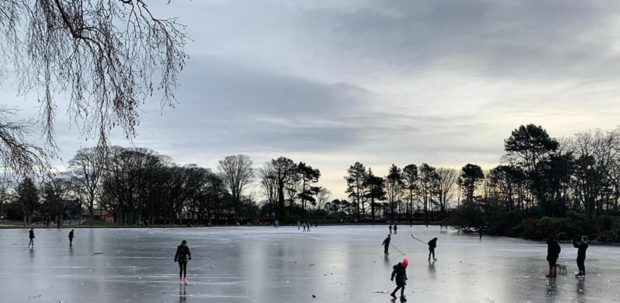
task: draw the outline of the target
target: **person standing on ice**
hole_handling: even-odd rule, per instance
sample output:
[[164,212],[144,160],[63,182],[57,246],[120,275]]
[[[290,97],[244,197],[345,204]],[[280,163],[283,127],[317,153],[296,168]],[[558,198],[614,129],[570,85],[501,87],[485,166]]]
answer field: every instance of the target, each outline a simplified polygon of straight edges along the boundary
[[389,228],[389,233],[392,234],[392,226],[390,223]]
[[72,229],[69,233],[68,237],[70,242],[70,245],[68,246],[72,247],[72,243],[74,238],[74,230]]
[[557,273],[557,261],[559,257],[560,251],[561,253],[561,248],[559,244],[555,239],[556,238],[551,235],[547,241],[547,260],[549,264],[549,273],[545,277],[551,278],[555,278]]
[[396,292],[400,289],[400,297],[401,301],[406,301],[406,298],[404,294],[405,287],[407,278],[406,269],[408,265],[408,259],[404,258],[403,261],[394,266],[393,267],[393,271],[391,274],[391,282],[396,278],[396,287],[390,295],[396,300]]
[[394,224],[393,229],[395,235],[397,232],[397,224]]
[[384,247],[384,253],[385,255],[389,255],[389,253],[388,251],[391,239],[391,235],[389,233],[386,238],[384,240],[382,244]]
[[191,253],[186,240],[183,240],[181,244],[177,248],[176,255],[175,253],[174,261],[179,263],[180,273],[179,271],[180,281],[182,283],[187,283],[188,281],[186,277],[187,271],[187,266],[188,260],[191,260]]
[[32,227],[29,231],[29,242],[28,246],[30,247],[34,247],[34,243],[33,241],[35,237],[34,230]]
[[579,270],[579,273],[574,276],[579,277],[583,277],[586,275],[585,272],[585,267],[586,251],[588,247],[588,237],[586,236],[582,236],[580,241],[574,240],[573,243],[574,247],[578,249],[578,253],[576,261],[577,261],[577,265]]
[[434,238],[428,242],[429,252],[428,260],[430,260],[432,255],[433,260],[436,260],[435,255],[435,249],[437,245],[437,239],[436,237]]

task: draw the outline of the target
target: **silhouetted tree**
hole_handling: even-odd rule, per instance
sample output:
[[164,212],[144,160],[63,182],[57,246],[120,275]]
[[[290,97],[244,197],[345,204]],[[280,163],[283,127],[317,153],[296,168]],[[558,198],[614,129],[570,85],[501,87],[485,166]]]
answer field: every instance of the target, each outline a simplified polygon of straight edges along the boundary
[[301,190],[299,194],[302,203],[302,207],[305,215],[306,205],[306,200],[312,204],[316,203],[315,197],[318,193],[320,188],[312,185],[317,183],[319,179],[320,175],[320,171],[302,162],[297,165],[297,170],[301,178]]
[[393,164],[392,164],[385,179],[385,189],[388,200],[390,207],[391,216],[391,220],[395,220],[395,210],[396,204],[400,199],[403,193],[404,186],[402,175],[402,170]]
[[511,165],[513,165],[521,169],[525,172],[531,192],[538,203],[542,203],[545,198],[545,192],[544,183],[541,177],[541,168],[540,163],[546,160],[558,149],[559,145],[558,141],[548,135],[547,131],[540,126],[529,124],[525,126],[523,125],[512,131],[511,136],[504,141],[505,152],[507,152],[506,157]]
[[438,193],[439,177],[436,171],[436,168],[429,165],[424,162],[418,169],[419,190],[423,205],[425,216],[425,224],[428,224],[428,218],[429,204],[433,202],[433,196]]
[[277,201],[278,201],[277,206],[278,218],[282,221],[285,217],[285,191],[287,184],[291,182],[296,176],[296,165],[292,160],[285,157],[280,157],[271,161],[272,171],[269,175],[274,178],[276,187]]
[[87,207],[89,211],[89,224],[93,225],[94,211],[94,206],[101,188],[100,185],[100,179],[103,169],[103,163],[105,162],[100,159],[101,154],[95,148],[85,148],[77,151],[76,155],[69,161],[69,168],[71,172],[72,178],[76,187],[77,192],[80,197],[80,200],[85,201]]
[[467,203],[467,205],[472,205],[474,200],[474,194],[477,187],[484,178],[484,174],[480,166],[473,164],[467,164],[462,168],[461,173],[457,181],[457,183],[460,187],[462,191],[465,195],[465,200]]
[[459,174],[457,170],[448,168],[439,168],[436,170],[438,178],[438,199],[441,212],[445,212],[448,206],[448,202],[453,196],[457,179],[458,179]]
[[347,175],[344,177],[347,183],[347,187],[346,192],[353,202],[355,209],[355,215],[359,218],[360,212],[365,215],[364,201],[365,203],[364,192],[364,183],[367,177],[366,174],[366,170],[363,164],[359,162],[355,162],[354,164],[347,169]]
[[33,211],[37,210],[40,204],[37,189],[33,181],[30,177],[25,177],[19,184],[16,191],[17,195],[17,202],[21,207],[23,219],[24,227],[31,222],[32,215]]
[[385,196],[386,194],[385,190],[384,179],[378,176],[375,176],[369,167],[363,186],[366,190],[365,195],[366,199],[370,199],[371,214],[372,222],[375,223],[376,207],[376,201],[380,201],[385,200]]
[[223,160],[219,160],[218,165],[219,175],[228,189],[232,197],[232,199],[235,204],[236,216],[240,210],[241,204],[241,196],[245,187],[251,182],[254,176],[254,172],[252,166],[252,162],[248,156],[240,154],[225,157]]
[[404,189],[406,190],[408,202],[408,212],[410,224],[412,224],[413,203],[415,195],[418,190],[418,170],[416,164],[408,164],[403,169],[402,178],[404,185]]

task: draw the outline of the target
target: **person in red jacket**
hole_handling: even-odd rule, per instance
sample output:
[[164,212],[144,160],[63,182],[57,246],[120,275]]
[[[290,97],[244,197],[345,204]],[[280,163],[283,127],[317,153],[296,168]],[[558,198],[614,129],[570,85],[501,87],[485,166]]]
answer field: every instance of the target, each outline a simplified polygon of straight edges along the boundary
[[408,265],[408,259],[404,258],[403,261],[393,266],[393,271],[391,275],[391,281],[395,281],[393,280],[396,279],[396,287],[390,295],[396,300],[396,292],[400,289],[400,297],[401,301],[406,301],[406,298],[404,294],[405,287],[407,278],[406,269]]
[[179,271],[180,281],[182,283],[186,283],[188,282],[186,277],[188,260],[191,260],[191,253],[186,240],[183,240],[181,244],[177,248],[176,255],[175,253],[174,261],[179,263],[180,273]]

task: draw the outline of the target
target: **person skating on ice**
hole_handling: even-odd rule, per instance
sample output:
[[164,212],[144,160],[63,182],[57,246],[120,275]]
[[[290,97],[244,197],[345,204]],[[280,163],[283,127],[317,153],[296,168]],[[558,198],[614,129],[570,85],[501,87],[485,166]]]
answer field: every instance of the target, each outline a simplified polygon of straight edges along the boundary
[[586,236],[582,236],[580,241],[574,240],[573,243],[574,247],[578,249],[577,259],[576,259],[579,272],[576,276],[577,277],[583,277],[586,275],[585,271],[585,267],[586,251],[588,247],[588,237]]
[[435,249],[437,245],[437,239],[436,237],[434,238],[428,242],[429,251],[428,260],[430,260],[432,255],[433,260],[436,260],[435,255]]
[[392,234],[392,226],[390,223],[389,228],[389,233]]
[[74,230],[72,229],[69,233],[68,237],[70,242],[70,245],[68,246],[72,247],[72,243],[74,239]]
[[393,227],[394,234],[398,233],[397,232],[397,226],[395,223]]
[[408,259],[404,258],[403,261],[393,266],[393,270],[391,274],[391,281],[395,281],[393,280],[396,279],[396,287],[390,295],[391,295],[393,299],[396,299],[396,292],[400,289],[400,297],[401,301],[406,301],[406,298],[404,294],[405,287],[407,279],[406,269],[408,265]]
[[549,265],[549,273],[545,276],[551,278],[555,278],[557,274],[557,261],[559,257],[560,251],[561,253],[561,248],[559,244],[555,239],[556,238],[551,235],[547,241],[547,255],[546,259]]
[[385,255],[389,255],[389,253],[388,251],[391,239],[391,235],[389,233],[386,238],[384,240],[382,244],[384,247],[384,253]]
[[32,227],[29,231],[29,242],[28,246],[30,247],[34,247],[34,239],[35,237],[34,230]]
[[181,244],[177,248],[176,255],[175,253],[174,261],[179,263],[179,267],[180,271],[179,270],[180,283],[187,283],[188,281],[186,277],[187,271],[187,266],[188,260],[191,260],[191,253],[186,240],[183,240]]

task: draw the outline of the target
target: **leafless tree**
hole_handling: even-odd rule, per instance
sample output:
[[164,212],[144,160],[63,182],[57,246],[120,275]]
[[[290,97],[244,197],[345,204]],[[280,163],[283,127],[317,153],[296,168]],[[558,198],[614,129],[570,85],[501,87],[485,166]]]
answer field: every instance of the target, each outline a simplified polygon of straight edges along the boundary
[[32,128],[33,124],[31,122],[19,120],[15,121],[11,121],[10,117],[13,116],[14,112],[6,109],[0,109],[0,160],[6,169],[10,169],[12,173],[21,174],[32,174],[48,168],[48,154],[44,149],[27,142],[26,137],[33,132]]
[[[42,114],[39,119],[50,150],[54,150],[54,117],[60,106],[64,107],[84,137],[95,136],[98,140],[98,147],[105,151],[110,130],[117,127],[122,128],[128,138],[133,137],[139,120],[138,107],[157,91],[163,105],[173,105],[177,78],[188,57],[184,50],[187,39],[183,26],[174,18],[158,18],[147,4],[147,0],[88,0],[84,1],[64,0],[1,0],[0,7],[0,74],[7,74],[15,70],[19,93],[28,96],[35,95],[39,102]],[[34,165],[39,164],[42,150],[24,142],[23,137],[24,128],[17,123],[8,123],[6,112],[0,112],[3,120],[0,126],[0,140],[4,141],[0,148],[0,155],[5,164],[14,169],[31,169]],[[68,102],[62,105],[58,100],[67,98]]]
[[252,180],[254,176],[254,172],[252,166],[252,162],[248,156],[240,154],[225,157],[223,160],[219,160],[218,165],[219,174],[231,194],[237,212],[239,212],[241,200],[241,196],[244,189]]
[[317,200],[316,207],[317,210],[321,210],[324,205],[329,201],[331,193],[329,190],[323,187],[321,187],[318,192],[316,202]]
[[267,202],[273,206],[274,211],[277,209],[276,205],[278,201],[278,186],[276,178],[276,172],[271,161],[267,161],[263,167],[258,169],[258,176],[260,179],[260,184],[264,192]]
[[438,194],[440,206],[440,210],[443,212],[447,207],[448,202],[451,200],[454,194],[456,187],[455,185],[459,175],[458,171],[454,169],[444,168],[437,168],[436,172],[438,176]]
[[103,171],[102,166],[103,161],[99,158],[99,154],[96,149],[92,148],[78,150],[74,158],[69,161],[73,182],[76,186],[76,190],[80,198],[84,199],[89,211],[89,223],[92,224],[94,219],[94,205],[101,188],[100,183],[100,179]]

